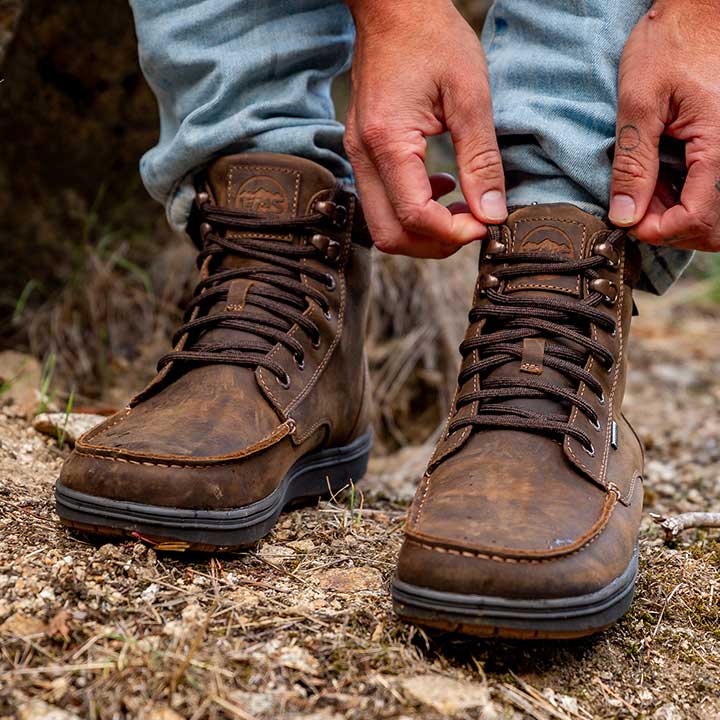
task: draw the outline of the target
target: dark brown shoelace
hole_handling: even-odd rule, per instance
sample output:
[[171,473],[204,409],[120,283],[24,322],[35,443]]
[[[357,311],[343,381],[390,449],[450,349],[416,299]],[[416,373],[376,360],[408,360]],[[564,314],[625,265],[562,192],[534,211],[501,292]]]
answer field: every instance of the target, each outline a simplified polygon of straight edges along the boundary
[[[328,300],[323,292],[301,281],[301,274],[320,282],[330,291],[336,289],[333,275],[301,262],[312,257],[329,262],[328,248],[337,252],[340,246],[329,236],[345,223],[345,208],[333,199],[315,204],[324,210],[294,218],[278,220],[219,207],[206,202],[199,207],[198,224],[207,223],[203,246],[196,260],[199,268],[210,258],[208,277],[199,282],[185,312],[184,321],[173,336],[173,346],[187,333],[188,340],[183,348],[164,355],[158,363],[158,371],[171,362],[198,365],[214,363],[231,364],[252,368],[263,367],[273,373],[281,384],[288,386],[290,379],[285,369],[268,355],[278,342],[288,348],[300,368],[305,364],[303,343],[287,333],[295,323],[317,348],[321,340],[319,326],[304,314],[310,300],[316,302],[327,318],[330,311]],[[230,281],[235,279],[253,280],[253,284],[246,295],[242,311],[225,311],[207,314],[215,304],[227,300]],[[297,245],[286,241],[255,237],[231,238],[226,236],[227,229],[260,235],[265,234],[301,233],[310,236],[308,243]],[[236,342],[203,342],[203,338],[209,331],[221,328],[242,331]],[[260,262],[236,268],[223,267],[222,262],[229,254]],[[262,315],[252,308],[263,309]]]
[[[583,299],[509,296],[490,286],[482,293],[488,302],[476,305],[470,310],[469,319],[473,323],[486,319],[486,325],[481,335],[464,341],[459,348],[464,358],[477,349],[480,359],[461,370],[458,383],[461,387],[475,375],[483,376],[505,363],[521,361],[524,338],[541,338],[545,340],[544,365],[561,373],[579,387],[581,381],[604,402],[601,384],[584,368],[589,354],[608,370],[615,361],[610,351],[591,337],[591,322],[614,335],[616,322],[597,308],[600,303],[615,299],[598,290],[593,290]],[[571,388],[536,379],[513,377],[483,377],[479,391],[464,391],[457,398],[456,410],[478,401],[477,413],[453,419],[448,428],[450,433],[469,426],[478,429],[503,428],[560,436],[569,435],[577,439],[591,455],[595,451],[589,435],[569,422],[569,414],[545,413],[511,404],[514,398],[545,398],[576,407],[587,416],[591,423],[598,426],[598,416],[592,405]],[[615,243],[625,234],[620,229],[609,233],[605,241],[605,253],[578,260],[566,260],[550,254],[492,254],[492,263],[507,264],[493,271],[492,284],[498,286],[502,281],[523,276],[550,275],[579,275],[590,280],[591,285],[603,287],[604,282],[596,270],[608,262],[608,250],[613,253]],[[497,245],[501,242],[500,226],[490,226],[488,243]],[[572,346],[559,343],[558,338],[570,342]]]

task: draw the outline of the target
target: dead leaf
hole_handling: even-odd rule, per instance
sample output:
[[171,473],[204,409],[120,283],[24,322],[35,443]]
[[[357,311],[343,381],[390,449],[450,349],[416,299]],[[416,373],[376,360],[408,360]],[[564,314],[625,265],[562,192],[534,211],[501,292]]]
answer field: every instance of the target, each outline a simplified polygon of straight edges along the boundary
[[138,720],[184,720],[182,715],[181,715],[167,705],[160,703],[152,705],[141,713]]
[[53,617],[48,625],[46,633],[49,637],[61,636],[63,640],[68,641],[70,640],[70,628],[68,622],[71,616],[70,610],[65,609],[61,610]]
[[319,672],[319,662],[306,650],[298,646],[289,646],[280,649],[276,657],[277,662],[282,666],[287,668],[296,670],[313,676],[317,676]]
[[352,593],[360,591],[376,591],[382,588],[382,577],[379,571],[372,567],[356,567],[352,568],[341,568],[328,570],[318,575],[318,584],[323,590],[340,593]]
[[465,681],[460,681],[434,674],[429,674],[402,679],[401,684],[404,690],[415,699],[431,707],[443,715],[454,715],[471,708],[481,707],[490,710],[492,706],[487,686],[482,684]]
[[80,436],[100,423],[107,419],[102,416],[89,414],[73,413],[67,414],[60,412],[41,414],[34,418],[32,425],[35,430],[44,434],[57,438],[62,435],[66,443],[72,447]]
[[35,699],[19,707],[18,712],[18,720],[79,720],[78,715],[49,704],[39,699]]
[[24,638],[45,634],[47,626],[43,621],[37,618],[27,616],[20,613],[15,613],[5,620],[0,627],[0,634],[11,635],[15,635]]

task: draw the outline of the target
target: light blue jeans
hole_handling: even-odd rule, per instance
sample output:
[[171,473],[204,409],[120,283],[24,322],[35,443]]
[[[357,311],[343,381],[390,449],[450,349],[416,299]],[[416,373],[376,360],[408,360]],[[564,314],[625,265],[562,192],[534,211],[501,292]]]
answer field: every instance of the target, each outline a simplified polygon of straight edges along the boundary
[[[193,197],[191,176],[216,156],[233,152],[262,151],[300,155],[325,165],[338,177],[351,184],[353,175],[342,146],[343,126],[336,121],[330,91],[332,80],[350,65],[354,35],[351,15],[339,0],[130,0],[135,18],[141,67],[158,100],[160,116],[159,143],[142,157],[140,171],[149,194],[165,204],[171,224],[183,228]],[[489,14],[482,36],[489,64],[496,125],[507,178],[508,201],[512,206],[540,202],[571,202],[603,216],[608,205],[617,98],[617,68],[626,37],[651,4],[651,0],[496,0]],[[644,271],[641,287],[659,293],[668,288],[688,264],[690,252],[641,244]],[[679,157],[664,157],[677,165]]]

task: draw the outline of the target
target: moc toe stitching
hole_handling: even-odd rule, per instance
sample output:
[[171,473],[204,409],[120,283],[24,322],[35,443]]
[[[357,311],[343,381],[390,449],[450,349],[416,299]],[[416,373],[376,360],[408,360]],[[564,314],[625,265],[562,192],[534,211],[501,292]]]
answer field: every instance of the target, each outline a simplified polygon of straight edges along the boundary
[[490,548],[486,546],[478,545],[471,547],[436,536],[423,534],[416,529],[407,528],[406,533],[408,540],[437,551],[466,556],[472,556],[505,562],[543,562],[555,560],[584,550],[596,540],[608,526],[610,519],[619,499],[619,494],[612,490],[608,492],[598,519],[585,534],[579,537],[573,542],[553,550],[515,550],[511,548]]

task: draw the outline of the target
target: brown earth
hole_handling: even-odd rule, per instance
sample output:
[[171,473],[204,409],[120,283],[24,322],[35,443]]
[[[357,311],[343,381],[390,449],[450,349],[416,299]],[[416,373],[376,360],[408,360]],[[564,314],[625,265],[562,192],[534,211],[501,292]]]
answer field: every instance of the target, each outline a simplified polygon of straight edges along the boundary
[[[0,717],[185,718],[424,718],[655,718],[659,720],[720,717],[720,599],[717,531],[688,531],[673,548],[648,518],[644,521],[641,545],[642,570],[637,597],[629,614],[618,626],[595,638],[565,643],[515,643],[472,640],[420,631],[393,618],[388,591],[412,479],[422,466],[424,446],[373,460],[371,477],[352,493],[285,515],[274,532],[254,550],[214,558],[157,552],[139,542],[100,546],[72,537],[60,527],[52,508],[52,487],[65,453],[54,440],[38,434],[8,406],[0,418]],[[680,286],[663,299],[639,297],[641,314],[635,325],[627,411],[648,446],[647,510],[665,513],[699,509],[720,510],[720,308],[705,301],[703,286]]]

